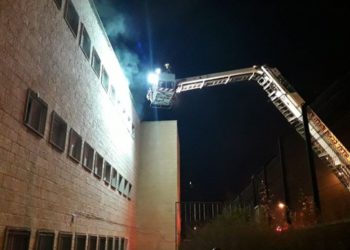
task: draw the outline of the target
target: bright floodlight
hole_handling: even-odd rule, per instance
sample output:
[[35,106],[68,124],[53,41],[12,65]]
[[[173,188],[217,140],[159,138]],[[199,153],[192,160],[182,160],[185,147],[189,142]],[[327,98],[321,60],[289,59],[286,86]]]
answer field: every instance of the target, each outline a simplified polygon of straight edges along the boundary
[[160,73],[161,75],[161,70],[162,69],[158,68],[153,72],[151,72],[149,73],[147,78],[148,82],[154,85],[158,84]]
[[161,68],[157,68],[155,71],[156,74],[160,75],[161,71]]
[[147,79],[150,84],[156,85],[158,83],[159,79],[159,75],[153,72],[151,72],[150,74],[149,72]]

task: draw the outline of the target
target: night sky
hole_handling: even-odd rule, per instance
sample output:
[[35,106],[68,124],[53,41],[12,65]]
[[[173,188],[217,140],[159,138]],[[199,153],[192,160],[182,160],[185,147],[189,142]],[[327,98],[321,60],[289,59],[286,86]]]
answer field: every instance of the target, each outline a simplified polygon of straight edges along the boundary
[[[144,97],[146,89],[144,78],[147,71],[167,62],[171,63],[174,73],[180,78],[231,70],[254,65],[265,64],[277,67],[304,99],[310,103],[329,86],[350,71],[350,28],[349,7],[335,1],[324,3],[316,1],[260,1],[256,0],[232,1],[177,0],[173,1],[107,0],[95,0],[116,52],[131,80],[130,88],[138,105],[138,111],[144,120],[178,120],[181,154],[182,200],[222,200],[235,196],[250,180],[250,176],[256,172],[273,156],[277,154],[277,137],[290,131],[289,125],[269,101],[258,85],[253,83],[241,83],[189,92],[179,95],[173,110],[151,110]],[[122,27],[116,24],[118,20],[123,23]]]

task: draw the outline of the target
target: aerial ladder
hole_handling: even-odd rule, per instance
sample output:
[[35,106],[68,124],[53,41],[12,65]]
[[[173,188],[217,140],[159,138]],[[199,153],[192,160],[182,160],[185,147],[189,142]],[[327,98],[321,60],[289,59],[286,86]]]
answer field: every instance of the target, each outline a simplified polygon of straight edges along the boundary
[[[305,134],[302,108],[305,102],[302,98],[280,73],[277,68],[265,66],[253,66],[253,67],[187,78],[175,80],[175,75],[168,70],[163,72],[159,70],[151,75],[151,85],[147,94],[147,98],[153,107],[162,108],[171,108],[177,94],[188,91],[237,82],[250,81],[255,81],[266,92],[268,97],[274,105],[303,138],[306,139]],[[350,154],[347,149],[310,107],[306,108],[312,147],[314,152],[320,159],[324,160],[344,186],[350,191]]]

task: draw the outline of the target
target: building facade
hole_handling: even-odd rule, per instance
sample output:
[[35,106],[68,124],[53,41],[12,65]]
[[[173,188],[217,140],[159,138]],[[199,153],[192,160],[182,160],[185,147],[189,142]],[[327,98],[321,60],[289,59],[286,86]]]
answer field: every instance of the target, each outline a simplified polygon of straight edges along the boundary
[[[168,162],[162,163],[156,158],[141,158],[146,143],[141,143],[140,136],[144,126],[136,114],[126,78],[105,32],[92,0],[5,0],[0,2],[0,207],[0,249],[129,249],[153,249],[149,246],[159,247],[155,249],[175,249],[175,202],[179,200],[178,169],[178,146],[176,122],[169,123],[145,125],[149,129],[153,126],[161,126],[165,136],[173,139],[161,148],[173,156]],[[157,196],[155,188],[146,184],[139,175],[139,169],[145,170],[150,165],[155,173],[167,169],[162,175],[173,182],[163,183],[169,195]],[[147,194],[154,194],[152,201],[156,206],[162,203],[171,204],[158,214],[138,214],[149,205],[146,198],[138,200],[138,192],[142,193],[137,183],[142,183],[142,190]],[[161,247],[157,246],[159,238],[151,234],[148,238],[149,245],[137,240],[150,231],[156,231],[167,239],[167,244]],[[167,225],[154,225],[147,227],[147,223],[157,218],[161,221],[169,217]],[[153,134],[142,140],[162,138],[162,134]],[[146,224],[137,224],[137,218]]]

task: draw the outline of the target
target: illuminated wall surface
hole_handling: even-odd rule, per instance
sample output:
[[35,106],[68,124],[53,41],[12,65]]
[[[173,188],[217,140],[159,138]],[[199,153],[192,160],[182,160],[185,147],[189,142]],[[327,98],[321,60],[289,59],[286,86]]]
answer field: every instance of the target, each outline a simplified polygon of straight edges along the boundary
[[174,249],[176,232],[175,221],[175,205],[174,201],[179,200],[179,167],[177,121],[163,121],[161,122],[143,122],[141,129],[140,144],[142,150],[140,156],[140,163],[138,173],[138,182],[137,192],[138,196],[136,201],[137,207],[136,223],[139,230],[137,234],[137,249]]
[[[95,249],[96,244],[101,249],[136,249],[136,211],[139,156],[143,149],[139,147],[139,132],[141,125],[134,110],[128,87],[128,83],[102,27],[93,4],[88,0],[2,0],[0,4],[0,249],[23,249],[33,249],[54,242],[55,249],[83,249]],[[170,217],[175,228],[173,211],[167,210],[161,215]],[[172,194],[167,201],[174,204],[178,197]],[[178,192],[177,185],[173,185],[171,192]],[[173,233],[171,250],[175,245]],[[138,202],[138,207],[142,210],[142,204]],[[168,142],[169,150],[174,150]],[[173,141],[175,148],[178,141]]]

